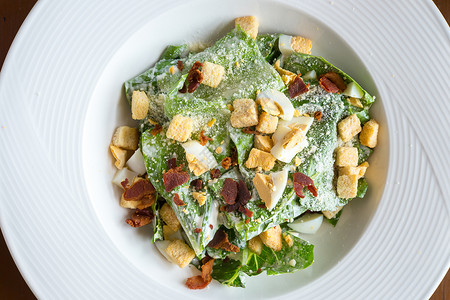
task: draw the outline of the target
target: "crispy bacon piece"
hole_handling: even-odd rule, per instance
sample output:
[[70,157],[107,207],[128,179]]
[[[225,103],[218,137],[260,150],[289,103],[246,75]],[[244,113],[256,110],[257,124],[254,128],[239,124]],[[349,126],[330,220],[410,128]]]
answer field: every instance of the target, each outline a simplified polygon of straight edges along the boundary
[[154,216],[152,211],[145,209],[139,210],[141,209],[136,209],[136,211],[132,214],[131,218],[126,220],[126,223],[133,227],[141,227],[145,225],[150,224]]
[[182,206],[186,205],[181,199],[177,193],[175,193],[173,198],[173,202],[178,206]]
[[232,164],[232,162],[231,157],[226,157],[222,160],[221,165],[225,170],[228,170]]
[[260,135],[261,133],[255,130],[253,130],[249,127],[246,127],[242,129],[242,132],[248,134]]
[[157,124],[156,124],[152,130],[150,132],[151,135],[155,136],[161,132],[163,128],[162,127],[161,125]]
[[176,157],[174,157],[168,160],[168,167],[169,171],[171,169],[175,169],[177,166],[177,161]]
[[203,80],[203,74],[198,69],[204,65],[200,61],[196,61],[193,65],[189,71],[186,81],[188,82],[187,89],[188,93],[193,93],[198,87]]
[[207,246],[216,249],[221,249],[232,252],[238,252],[240,251],[239,247],[236,246],[229,242],[228,238],[228,234],[224,231],[220,229],[215,233],[215,234],[213,239],[209,242]]
[[322,113],[321,111],[316,111],[314,114],[314,118],[319,121],[321,121]]
[[189,175],[187,172],[183,171],[181,167],[177,167],[167,171],[167,172],[163,174],[163,179],[164,185],[166,192],[170,192],[171,191],[176,187],[181,185],[185,183],[189,180]]
[[202,228],[195,228],[194,231],[196,233],[201,233],[202,232]]
[[338,73],[334,72],[328,72],[320,76],[320,79],[324,77],[325,77],[335,85],[339,90],[339,92],[343,92],[346,88],[347,86],[345,82],[341,76]]
[[203,265],[201,267],[202,271],[202,275],[199,275],[188,278],[186,282],[186,286],[190,289],[203,289],[212,281],[212,277],[211,274],[213,269],[214,259],[207,256],[202,261]]
[[238,165],[238,154],[236,146],[235,148],[234,146],[231,150],[231,166],[235,166]]
[[124,178],[126,179],[121,182],[121,187],[122,185],[123,189],[127,189],[129,182],[128,178]]
[[181,71],[184,69],[184,66],[182,61],[180,60],[178,60],[177,64],[177,68]]
[[212,179],[215,179],[220,177],[221,175],[220,170],[216,168],[217,169],[210,170],[210,174]]
[[155,189],[152,184],[148,180],[144,179],[140,180],[139,180],[134,183],[129,187],[125,187],[125,190],[123,196],[124,200],[131,201],[138,201],[149,197],[154,195],[155,193]]
[[317,189],[314,185],[314,184],[313,180],[306,175],[300,172],[298,172],[293,174],[293,184],[294,190],[297,196],[301,197],[299,198],[303,198],[305,197],[302,192],[303,188],[307,187],[309,191],[313,194],[314,197],[317,197]]
[[200,179],[196,179],[192,181],[191,180],[190,187],[191,187],[195,189],[196,191],[200,191],[203,187],[203,181]]
[[299,73],[288,87],[289,96],[290,98],[294,98],[301,94],[302,94],[308,91],[309,90],[307,85],[305,84],[300,76],[300,74]]
[[211,223],[209,226],[212,231],[213,229],[213,225]]
[[232,179],[228,178],[226,178],[224,182],[224,185],[220,194],[224,199],[225,202],[230,205],[235,204],[237,198],[238,192],[238,183]]
[[[234,204],[229,204],[221,208],[221,211],[225,211],[230,212],[238,210],[240,212],[244,214],[248,217],[251,217],[254,213],[249,210],[245,207],[245,206],[251,198],[251,195],[247,187],[247,186],[243,180],[240,180],[237,184],[237,194],[236,199]],[[235,182],[236,183],[233,179],[229,179]]]
[[182,88],[178,90],[178,92],[183,93],[183,94],[187,92],[187,88],[184,84]]
[[247,186],[243,180],[240,180],[239,182],[238,189],[237,202],[240,203],[240,206],[245,206],[251,198],[251,195],[247,187]]
[[322,77],[319,79],[319,83],[320,85],[326,92],[331,93],[337,93],[339,92],[339,88],[331,81],[326,77]]
[[[251,218],[253,216],[253,212],[248,209],[247,207],[242,206],[237,210],[242,213],[249,218]],[[248,225],[249,220],[247,223]]]
[[206,145],[208,141],[212,141],[212,138],[207,137],[204,133],[206,132],[203,129],[200,133],[200,143],[203,147],[204,146]]

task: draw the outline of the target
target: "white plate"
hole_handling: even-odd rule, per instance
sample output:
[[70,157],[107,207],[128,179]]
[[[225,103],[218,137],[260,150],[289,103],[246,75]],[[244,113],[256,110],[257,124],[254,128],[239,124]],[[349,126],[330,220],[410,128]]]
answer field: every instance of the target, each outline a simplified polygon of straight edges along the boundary
[[[231,298],[307,297],[343,299],[356,298],[427,298],[432,294],[450,265],[450,224],[448,135],[449,121],[450,35],[447,25],[431,1],[415,1],[414,5],[397,1],[364,2],[360,1],[173,1],[141,1],[77,1],[40,1],[24,23],[5,61],[0,80],[1,201],[0,208],[2,232],[26,281],[40,299],[94,298],[115,299],[142,297]],[[229,288],[214,284],[204,291],[189,291],[182,285],[193,270],[181,270],[165,262],[151,246],[147,227],[136,230],[122,222],[129,212],[118,206],[119,191],[109,182],[114,171],[107,147],[115,126],[131,122],[120,84],[155,63],[165,45],[200,40],[212,40],[231,30],[233,17],[250,14],[259,16],[262,31],[305,35],[313,39],[313,54],[322,55],[351,75],[379,99],[372,112],[381,124],[380,143],[372,158],[368,176],[370,190],[367,199],[354,201],[343,213],[342,219],[336,228],[324,227],[311,239],[316,245],[316,260],[312,267],[293,274],[271,277],[263,275],[247,280],[247,289]]]

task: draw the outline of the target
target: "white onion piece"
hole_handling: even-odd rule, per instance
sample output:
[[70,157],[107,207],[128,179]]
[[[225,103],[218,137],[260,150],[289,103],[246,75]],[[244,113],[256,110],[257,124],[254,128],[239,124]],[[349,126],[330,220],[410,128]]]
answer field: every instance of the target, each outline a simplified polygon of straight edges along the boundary
[[291,101],[287,98],[285,94],[279,91],[275,90],[267,90],[258,94],[257,99],[260,98],[268,98],[273,100],[278,106],[281,111],[281,113],[279,117],[284,120],[291,120],[294,114],[295,109],[294,108]]
[[202,146],[198,141],[192,140],[182,144],[182,146],[185,150],[186,154],[190,154],[196,157],[200,162],[201,163],[210,169],[211,169],[215,168],[218,164],[213,155],[208,149],[206,146]]
[[123,182],[127,178],[130,184],[136,176],[138,176],[139,175],[135,172],[131,171],[127,168],[126,167],[116,171],[115,175],[113,177],[112,182],[120,187],[122,187],[121,182]]
[[350,82],[347,86],[348,87],[344,90],[343,95],[344,95],[355,98],[361,99],[364,95],[364,94],[363,90],[359,87],[354,82]]
[[290,228],[298,232],[308,234],[315,234],[319,229],[323,221],[323,215],[319,213],[314,213],[312,214],[307,214],[297,219],[291,223],[286,224],[290,227]]
[[141,175],[146,173],[145,161],[143,156],[139,148],[138,148],[126,163],[127,166],[130,170],[135,172]]

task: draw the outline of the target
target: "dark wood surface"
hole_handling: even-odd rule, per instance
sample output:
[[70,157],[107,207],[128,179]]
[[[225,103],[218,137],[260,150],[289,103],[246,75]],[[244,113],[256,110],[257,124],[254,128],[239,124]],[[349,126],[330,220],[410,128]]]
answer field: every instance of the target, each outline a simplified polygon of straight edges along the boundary
[[[20,26],[29,12],[35,4],[36,0],[0,0],[0,12],[1,16],[0,25],[0,66],[2,66],[9,48]],[[0,238],[0,299],[36,299],[19,272],[9,252],[2,235]],[[450,300],[450,273],[449,271],[431,298],[431,300]],[[450,0],[436,0],[434,1],[448,22],[450,18]]]

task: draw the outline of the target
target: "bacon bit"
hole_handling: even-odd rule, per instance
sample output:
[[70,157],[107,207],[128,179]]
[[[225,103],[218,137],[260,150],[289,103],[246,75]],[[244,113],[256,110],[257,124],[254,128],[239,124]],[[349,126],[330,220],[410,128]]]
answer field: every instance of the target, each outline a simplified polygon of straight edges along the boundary
[[246,219],[245,223],[248,224],[249,224],[250,220],[250,218],[249,218],[247,219]]
[[194,231],[196,233],[201,233],[202,232],[202,228],[195,228]]
[[138,201],[153,195],[155,194],[155,189],[151,183],[150,181],[143,179],[138,181],[137,181],[130,186],[131,187],[126,187],[123,196],[124,200],[131,201]]
[[220,177],[221,175],[220,170],[216,168],[217,169],[210,170],[210,174],[212,179],[215,179]]
[[238,154],[236,146],[235,148],[234,146],[231,150],[231,166],[235,166],[238,165]]
[[183,93],[183,94],[187,92],[187,88],[184,84],[182,88],[178,90],[179,93]]
[[346,88],[347,86],[345,82],[339,74],[335,72],[329,72],[319,76],[322,77],[320,78],[325,77],[330,81],[338,88],[340,92],[343,92]]
[[175,169],[177,166],[177,161],[176,157],[174,157],[168,160],[168,167],[169,171],[171,169]]
[[303,173],[298,172],[293,174],[293,185],[296,195],[300,197],[300,198],[304,198],[305,197],[302,192],[303,188],[307,187],[309,191],[313,194],[314,197],[317,197],[317,189],[314,185],[314,184],[313,180]]
[[225,202],[230,205],[235,204],[237,198],[238,192],[238,183],[232,179],[228,178],[226,178],[221,192],[220,194],[224,199]]
[[121,186],[124,187],[122,188],[126,190],[128,186],[129,182],[128,178],[124,178],[126,179],[122,181],[121,184]]
[[319,121],[321,121],[322,113],[321,111],[316,111],[314,114],[314,118]]
[[213,229],[213,225],[211,223],[209,226],[212,231]]
[[229,242],[228,238],[228,234],[224,231],[220,229],[215,233],[215,234],[213,239],[209,242],[207,246],[216,249],[221,249],[232,252],[238,252],[240,251],[239,247],[236,246]]
[[261,133],[255,130],[250,129],[249,127],[246,127],[242,129],[242,132],[246,134],[249,134],[260,135]]
[[248,209],[248,208],[241,206],[238,210],[249,218],[251,218],[253,216],[253,212]]
[[266,205],[264,204],[258,204],[257,206],[260,208],[266,208]]
[[191,180],[190,187],[195,189],[196,191],[200,191],[203,187],[203,181],[200,179],[196,179],[192,181]]
[[221,165],[225,170],[228,170],[232,164],[232,162],[231,157],[226,157],[222,160]]
[[164,185],[166,192],[170,192],[171,191],[178,186],[179,186],[185,183],[189,180],[189,174],[181,169],[181,167],[176,167],[176,168],[168,170],[167,172],[163,174],[163,179]]
[[154,136],[155,136],[161,132],[163,128],[162,127],[161,125],[157,124],[156,124],[152,130],[150,132],[151,135]]
[[186,81],[188,84],[187,89],[188,93],[193,93],[198,87],[203,80],[203,75],[198,69],[204,65],[200,61],[196,61],[193,65],[189,71]]
[[240,180],[238,184],[238,190],[236,200],[234,204],[228,205],[223,208],[223,211],[231,212],[237,210],[249,217],[253,216],[253,212],[249,211],[248,209],[244,207],[248,202],[251,198],[251,195],[247,187],[247,186],[243,180]]
[[257,271],[258,274],[262,272],[262,269],[260,268],[258,268]]
[[331,93],[337,93],[339,92],[339,88],[332,82],[327,78],[326,77],[322,77],[319,79],[319,83],[320,85],[326,92]]
[[175,193],[173,198],[173,202],[178,206],[182,206],[186,205],[181,199],[177,193]]
[[147,210],[149,209],[145,209],[139,210],[141,209],[136,209],[136,211],[132,214],[131,219],[127,219],[126,222],[128,224],[132,227],[141,227],[143,226],[151,223],[154,216],[152,211]]
[[308,87],[303,81],[299,73],[299,75],[296,76],[292,83],[288,86],[288,90],[290,98],[294,98],[301,94],[302,94],[308,91],[309,90]]
[[206,137],[208,136],[204,135],[205,131],[203,129],[200,133],[200,143],[203,147],[204,146],[206,145],[208,141],[212,141],[212,138]]
[[178,60],[177,64],[177,68],[181,71],[184,69],[184,66],[182,61],[180,60]]
[[212,273],[214,261],[215,259],[209,257],[205,257],[202,261],[203,264],[201,268],[202,270],[202,275],[199,275],[188,278],[185,284],[190,289],[203,289],[207,286],[208,286],[212,279],[211,273]]

